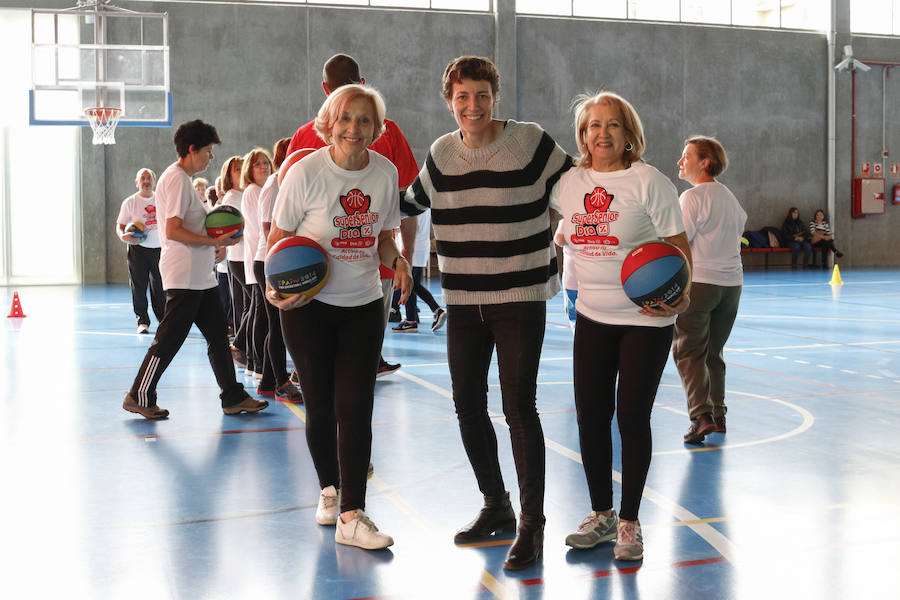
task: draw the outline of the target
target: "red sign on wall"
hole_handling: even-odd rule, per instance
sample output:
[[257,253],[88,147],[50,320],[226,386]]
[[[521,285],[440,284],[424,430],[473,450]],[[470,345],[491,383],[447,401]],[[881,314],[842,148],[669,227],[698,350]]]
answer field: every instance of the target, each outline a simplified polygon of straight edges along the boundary
[[862,163],[861,168],[861,174],[864,178],[865,177],[869,176],[871,171],[871,163],[867,162],[864,163]]
[[893,178],[897,178],[900,174],[900,163],[890,163],[890,176]]
[[882,169],[882,165],[879,163],[875,163],[873,166],[873,176],[877,178],[881,178],[883,175]]

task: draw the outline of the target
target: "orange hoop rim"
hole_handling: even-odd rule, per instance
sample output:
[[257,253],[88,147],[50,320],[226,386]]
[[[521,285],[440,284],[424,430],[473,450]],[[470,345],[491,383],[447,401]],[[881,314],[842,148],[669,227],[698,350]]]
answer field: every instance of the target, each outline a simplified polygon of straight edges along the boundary
[[108,118],[121,115],[123,109],[115,107],[90,107],[83,110],[86,116],[97,118]]

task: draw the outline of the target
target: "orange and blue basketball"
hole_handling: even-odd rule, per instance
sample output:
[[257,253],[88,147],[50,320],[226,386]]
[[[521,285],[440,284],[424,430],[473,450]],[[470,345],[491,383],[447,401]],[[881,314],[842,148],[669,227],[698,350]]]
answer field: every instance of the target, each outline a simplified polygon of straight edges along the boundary
[[289,296],[301,293],[311,297],[318,293],[326,284],[329,274],[328,256],[324,249],[312,239],[301,236],[291,236],[278,241],[268,252],[265,262],[265,274],[267,283],[282,296]]
[[137,239],[142,239],[146,238],[146,233],[144,224],[140,222],[131,222],[126,225],[124,232],[125,234]]
[[221,205],[216,207],[206,216],[205,225],[208,235],[215,238],[223,235],[227,233],[232,233],[232,237],[238,237],[242,234],[244,227],[244,220],[240,211],[235,207],[228,205]]
[[633,249],[625,258],[621,271],[621,281],[626,295],[638,306],[655,306],[661,302],[671,306],[677,304],[690,286],[691,277],[690,268],[684,253],[676,246],[664,241],[658,240],[642,244]]

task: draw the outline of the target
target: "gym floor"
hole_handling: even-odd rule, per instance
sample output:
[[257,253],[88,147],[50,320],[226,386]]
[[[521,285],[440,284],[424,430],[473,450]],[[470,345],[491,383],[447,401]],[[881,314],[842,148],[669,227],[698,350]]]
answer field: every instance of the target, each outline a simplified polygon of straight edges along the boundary
[[[611,542],[589,551],[570,550],[563,541],[590,510],[580,457],[572,393],[571,335],[564,316],[561,295],[550,302],[537,399],[547,443],[546,538],[542,563],[517,574],[501,569],[510,538],[465,548],[452,544],[453,533],[474,516],[482,503],[461,444],[452,403],[443,329],[434,336],[425,315],[419,333],[386,333],[383,355],[404,368],[377,382],[373,428],[374,477],[369,481],[367,510],[381,530],[395,537],[392,549],[372,552],[334,544],[332,528],[318,526],[313,518],[319,492],[304,436],[304,407],[275,403],[258,415],[223,416],[202,338],[195,329],[159,384],[160,405],[172,411],[168,420],[151,422],[122,411],[121,402],[153,336],[136,334],[127,285],[17,288],[26,318],[5,320],[0,331],[3,418],[0,424],[0,513],[3,519],[0,594],[9,598],[287,598],[346,599],[631,598],[660,599],[793,598],[827,599],[895,597],[900,585],[900,435],[900,319],[892,309],[900,295],[900,270],[844,271],[842,285],[829,285],[831,271],[748,271],[739,316],[726,349],[728,368],[728,434],[712,434],[703,448],[681,443],[688,424],[680,381],[671,360],[665,370],[653,413],[654,455],[642,505],[645,558],[636,564],[614,561]],[[505,480],[518,508],[515,473],[493,368],[489,402],[495,419]],[[3,288],[0,297],[10,306],[14,289]]]

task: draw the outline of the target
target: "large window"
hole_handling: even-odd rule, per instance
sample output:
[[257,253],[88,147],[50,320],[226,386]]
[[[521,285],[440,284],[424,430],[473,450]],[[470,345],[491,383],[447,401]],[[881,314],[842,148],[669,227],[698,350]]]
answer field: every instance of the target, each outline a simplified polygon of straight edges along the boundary
[[28,91],[31,85],[30,68],[30,24],[28,11],[14,10],[0,10],[0,56],[19,58],[4,61],[4,85],[0,87],[0,285],[28,283],[75,283],[79,281],[77,250],[78,179],[77,170],[77,155],[78,127],[41,127],[28,125]]
[[851,31],[861,33],[867,33],[891,35],[900,35],[900,0],[851,0]]
[[485,12],[491,10],[491,0],[287,0],[300,4],[318,4],[329,5],[362,6],[404,8],[437,9],[463,11],[481,11]]
[[516,12],[526,14],[573,16],[716,24],[818,30],[825,30],[828,26],[829,0],[577,0],[516,0]]

